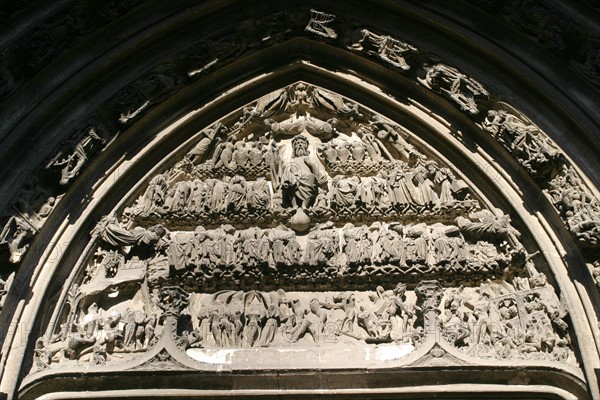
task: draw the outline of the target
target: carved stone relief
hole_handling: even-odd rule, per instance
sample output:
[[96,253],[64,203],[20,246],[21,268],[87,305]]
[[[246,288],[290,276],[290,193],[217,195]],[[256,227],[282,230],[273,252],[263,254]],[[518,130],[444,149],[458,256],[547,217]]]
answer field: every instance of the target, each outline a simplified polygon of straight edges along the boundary
[[66,142],[62,148],[45,167],[50,172],[58,171],[60,174],[59,184],[64,186],[73,180],[81,171],[89,161],[93,157],[102,149],[109,139],[109,134],[106,127],[102,125],[99,121],[90,120],[81,126]]
[[483,99],[488,99],[489,93],[480,83],[457,70],[456,68],[443,64],[436,64],[430,67],[424,66],[426,73],[424,78],[418,78],[418,81],[425,86],[449,98],[459,105],[462,110],[470,114],[479,114],[478,102]]
[[[227,125],[220,122],[204,130],[201,138],[182,160],[169,170],[153,177],[137,204],[125,212],[135,221],[169,221],[168,228],[175,228],[193,221],[213,221],[207,227],[223,224],[242,224],[254,221],[267,222],[272,227],[292,220],[291,228],[300,231],[300,220],[308,219],[314,222],[341,221],[356,217],[362,221],[420,219],[432,216],[451,223],[460,214],[479,209],[478,200],[472,197],[466,184],[448,168],[425,156],[411,144],[407,133],[399,126],[376,115],[368,116],[366,111],[330,92],[301,83],[267,96],[252,106],[244,107],[239,116]],[[254,131],[248,137],[241,137],[242,132]]]
[[235,349],[264,347],[309,349],[315,347],[331,346],[395,344],[411,351],[420,347],[428,334],[433,333],[462,352],[476,358],[516,359],[553,361],[577,367],[569,334],[568,313],[543,275],[530,266],[523,277],[506,275],[499,279],[488,279],[475,286],[443,289],[436,280],[425,280],[410,289],[402,282],[387,290],[381,286],[369,291],[348,290],[323,292],[275,290],[223,290],[210,293],[187,293],[178,286],[165,285],[150,292],[145,283],[112,286],[100,292],[90,292],[85,286],[73,288],[73,308],[59,330],[49,337],[42,337],[36,343],[34,371],[78,365],[119,364],[144,355],[167,330],[175,335],[178,345],[192,356],[199,351],[222,348]]
[[539,43],[548,48],[557,51],[565,51],[571,43],[575,36],[582,28],[563,13],[548,4],[544,1],[536,0],[513,0],[504,4],[505,19],[511,23],[520,30],[529,35],[533,36]]
[[183,84],[181,75],[173,65],[161,65],[148,72],[138,79],[119,91],[109,102],[108,109],[114,112],[118,117],[118,121],[122,124],[127,124],[142,114],[146,109],[163,100],[176,91]]
[[[90,233],[97,250],[79,269],[81,278],[69,290],[56,330],[51,330],[36,343],[34,371],[81,365],[113,365],[141,358],[166,333],[174,335],[178,347],[194,358],[200,352],[214,349],[275,348],[397,345],[409,353],[421,347],[431,332],[472,357],[555,361],[577,366],[569,338],[568,313],[543,273],[538,273],[508,215],[497,209],[483,208],[466,183],[440,160],[434,160],[414,144],[411,134],[398,125],[334,93],[301,82],[270,94],[198,133],[187,154],[151,177],[136,201],[117,215],[106,215]],[[161,352],[145,364],[182,368],[168,353]]]
[[311,16],[305,30],[324,37],[333,39],[337,38],[337,35],[333,28],[328,25],[336,19],[335,15],[326,13],[312,9],[311,10]]
[[565,164],[560,171],[548,184],[547,194],[550,198],[568,227],[584,249],[589,250],[596,255],[600,247],[600,204],[596,198],[590,194],[589,190],[579,175],[572,167]]
[[1,276],[0,279],[0,310],[1,312],[4,307],[4,302],[6,298],[6,296],[14,278],[15,273],[11,273],[5,280]]
[[446,290],[441,320],[443,326],[442,333],[447,340],[466,353],[476,357],[508,359],[513,358],[541,360],[552,360],[572,365],[578,364],[570,348],[571,344],[566,318],[568,313],[563,302],[547,282],[545,275],[529,267],[529,277],[525,278],[513,277],[500,280],[488,280],[480,284],[479,288],[463,288]]
[[[172,176],[166,178],[182,181],[176,190],[170,180],[134,213],[136,222],[145,218],[180,219],[181,198],[173,203],[173,197],[161,190],[185,197],[188,185],[194,193],[188,195],[194,200],[189,218],[203,218],[207,215],[219,219],[213,226],[226,222],[235,224],[247,218],[272,219],[275,225],[289,217],[284,206],[290,199],[284,199],[282,191],[273,189],[273,182],[268,182],[273,164],[273,146],[281,146],[279,152],[290,151],[291,143],[281,145],[279,138],[305,132],[322,143],[309,145],[311,156],[316,158],[329,176],[327,185],[309,196],[310,208],[302,211],[312,222],[339,221],[380,213],[391,219],[424,212],[440,216],[444,222],[450,222],[462,212],[477,210],[477,203],[445,167],[432,164],[435,160],[425,160],[409,141],[401,129],[375,116],[363,115],[357,107],[326,91],[298,84],[293,90],[282,90],[272,98],[243,109],[235,122],[207,128],[205,140],[199,142],[179,167],[184,172],[184,180]],[[56,202],[64,189],[123,128],[186,84],[211,70],[231,62],[241,55],[297,35],[315,35],[328,38],[331,44],[352,49],[409,74],[423,85],[454,102],[493,135],[550,194],[565,223],[585,247],[594,249],[598,240],[587,222],[582,225],[564,210],[560,188],[554,188],[556,181],[567,180],[563,166],[566,162],[558,147],[537,127],[516,110],[499,101],[484,111],[490,96],[482,84],[451,66],[430,60],[424,51],[398,38],[318,10],[290,9],[245,24],[239,31],[202,38],[196,43],[133,81],[100,107],[70,135],[39,173],[45,183],[56,181],[60,188],[48,187],[47,203]],[[2,242],[13,249],[8,253],[11,262],[18,262],[38,228],[22,221],[22,215],[7,213]],[[550,6],[534,1],[517,2],[518,6],[506,18],[525,29],[545,32],[555,21],[540,20],[540,11]],[[219,216],[237,203],[232,203],[235,189],[239,191],[237,205],[247,210],[237,222]],[[48,32],[39,37],[53,37],[52,26],[81,27],[75,10],[68,21],[48,21]],[[0,67],[0,88],[20,79],[16,70]],[[244,129],[260,128],[269,135],[233,141]],[[199,194],[210,185],[227,186],[217,189],[215,199],[206,207],[207,196]],[[120,5],[102,11],[101,22],[119,15]],[[556,35],[543,33],[548,43],[561,42],[562,29]],[[231,197],[219,204],[218,190],[229,190],[232,185]],[[419,190],[402,198],[403,181]],[[579,62],[585,71],[594,71],[589,55]],[[594,199],[586,185],[579,185],[580,197]],[[295,113],[284,111],[286,118],[273,118],[283,107],[295,110]],[[444,208],[461,209],[450,219]],[[307,218],[299,214],[296,219],[300,227]],[[137,2],[123,2],[123,8],[133,7]],[[434,189],[428,194],[426,189],[432,181]],[[205,154],[209,154],[213,163],[208,163]],[[363,222],[375,222],[367,218]]]
[[569,164],[565,156],[553,142],[534,124],[512,107],[504,103],[497,103],[498,109],[490,110],[480,126],[508,150],[515,158],[534,178],[544,190],[551,202],[556,208],[565,224],[580,244],[588,257],[595,261],[600,247],[600,232],[598,228],[600,219],[600,204],[577,171]]
[[417,48],[405,42],[399,40],[388,35],[383,35],[377,34],[365,28],[360,31],[361,38],[350,46],[352,50],[363,51],[371,55],[375,55],[385,62],[395,67],[405,70],[409,70],[410,66],[406,60],[406,53],[418,53]]
[[507,109],[489,110],[486,118],[482,124],[482,128],[492,135],[499,143],[503,145],[532,176],[541,181],[546,181],[555,176],[565,162],[565,158],[556,145],[549,140],[534,124],[528,121],[516,111],[505,105]]
[[589,265],[595,282],[599,290],[600,288],[600,261],[598,260],[597,260],[593,262],[595,263]]
[[35,177],[27,182],[25,186],[21,191],[9,215],[0,235],[0,246],[9,253],[9,261],[12,263],[18,263],[29,247],[31,239],[39,230],[62,196],[54,197],[43,187],[39,183]]

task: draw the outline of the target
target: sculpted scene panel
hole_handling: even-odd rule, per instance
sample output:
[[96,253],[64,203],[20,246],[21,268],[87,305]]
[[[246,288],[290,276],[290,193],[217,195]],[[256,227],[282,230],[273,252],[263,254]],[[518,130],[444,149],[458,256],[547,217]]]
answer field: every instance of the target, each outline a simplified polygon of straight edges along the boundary
[[[222,349],[395,345],[407,354],[419,348],[432,333],[468,357],[554,361],[577,366],[570,339],[568,311],[520,241],[520,235],[502,210],[486,207],[455,170],[416,146],[410,133],[397,124],[331,92],[301,82],[272,93],[201,131],[182,159],[176,160],[151,176],[134,201],[117,215],[106,215],[90,233],[96,250],[81,268],[78,283],[70,288],[56,329],[37,340],[34,371],[80,365],[113,365],[141,358],[166,335],[172,335],[180,349],[196,360],[203,351]],[[363,44],[378,47],[388,39],[364,31]],[[326,18],[316,14],[311,29],[327,35]]]
[[[331,92],[305,83],[278,90],[204,130],[183,161],[153,178],[143,199],[124,213],[126,225],[162,224],[170,230],[190,231],[201,225],[207,230],[229,224],[236,228],[255,224],[263,228],[273,228],[281,224],[294,229],[288,221],[298,213],[292,224],[298,229],[309,217],[311,224],[328,222],[370,225],[375,222],[436,222],[452,224],[456,217],[478,209],[478,202],[455,172],[414,145],[402,127]],[[216,32],[197,41],[129,82],[76,125],[35,173],[38,182],[27,183],[3,214],[0,236],[0,258],[7,261],[2,277],[6,281],[31,248],[33,241],[69,186],[118,135],[177,91],[240,57],[297,36],[309,37],[368,58],[417,83],[450,102],[505,148],[546,193],[567,227],[576,239],[594,278],[598,280],[597,265],[600,261],[600,210],[595,192],[553,141],[527,117],[492,93],[468,71],[446,64],[424,48],[419,49],[402,37],[388,34],[362,22],[318,10],[296,7],[243,23],[248,28]],[[288,172],[297,165],[315,176],[316,185],[304,181],[302,188],[291,189]],[[595,52],[585,46],[573,64],[589,78]],[[307,140],[309,158],[297,164],[305,150],[294,150],[292,140],[296,135],[298,143]],[[308,201],[300,212],[292,206]],[[463,134],[458,130],[453,133],[459,138]]]

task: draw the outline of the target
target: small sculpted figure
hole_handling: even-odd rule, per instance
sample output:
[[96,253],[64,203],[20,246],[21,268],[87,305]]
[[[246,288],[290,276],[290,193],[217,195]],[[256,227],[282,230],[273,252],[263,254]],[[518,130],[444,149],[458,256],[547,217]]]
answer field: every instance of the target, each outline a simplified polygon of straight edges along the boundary
[[233,157],[234,149],[234,145],[232,142],[232,137],[225,142],[220,144],[219,144],[217,148],[214,153],[212,161],[215,169],[223,167],[226,168],[230,168]]
[[377,55],[379,58],[388,63],[403,70],[409,70],[410,68],[405,59],[404,54],[408,52],[417,52],[416,48],[409,44],[401,41],[390,36],[377,34],[367,29],[362,29],[361,31],[362,38],[351,46],[353,49],[366,51],[367,53]]
[[281,186],[283,203],[283,207],[288,207],[308,209],[314,202],[319,190],[319,184],[326,181],[327,175],[317,158],[310,155],[308,144],[308,140],[305,136],[297,135],[292,140],[293,153],[292,158],[283,164],[281,171]]
[[321,305],[318,299],[314,298],[309,303],[310,310],[301,319],[294,329],[290,333],[292,342],[297,342],[306,333],[310,333],[314,341],[318,342],[323,330],[324,326],[327,321],[327,314]]

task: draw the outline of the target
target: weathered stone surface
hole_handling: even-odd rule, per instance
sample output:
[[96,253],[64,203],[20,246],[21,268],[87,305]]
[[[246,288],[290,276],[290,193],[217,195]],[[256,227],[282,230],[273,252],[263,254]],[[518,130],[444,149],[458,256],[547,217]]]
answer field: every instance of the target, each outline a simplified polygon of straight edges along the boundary
[[[20,87],[31,76],[50,77],[58,63],[64,67],[64,77],[82,75],[103,57],[69,67],[69,56],[85,52],[70,36],[84,37],[96,27],[78,19],[88,3],[78,1],[74,20],[50,13],[11,21],[4,33],[25,22],[35,27],[34,33],[0,56],[0,97],[8,109],[0,119],[0,130],[31,138],[62,138],[40,153],[36,184],[17,184],[8,168],[6,188],[12,201],[3,214],[1,242],[4,259],[23,266],[13,283],[12,265],[1,272],[0,305],[9,290],[7,322],[49,325],[32,358],[9,331],[0,362],[1,387],[15,388],[17,372],[3,370],[23,358],[37,364],[32,381],[73,374],[105,378],[121,371],[175,371],[256,370],[269,365],[281,369],[285,353],[309,360],[294,367],[319,368],[319,364],[336,369],[347,360],[351,368],[409,370],[413,367],[441,368],[447,375],[455,367],[484,365],[506,383],[544,381],[565,388],[559,374],[571,375],[573,381],[593,379],[595,360],[588,321],[593,315],[594,296],[581,270],[598,280],[597,193],[583,173],[595,163],[572,158],[577,148],[559,140],[575,131],[594,130],[576,104],[587,110],[575,74],[566,86],[537,61],[530,81],[559,90],[542,96],[534,87],[530,97],[559,111],[556,116],[534,115],[538,109],[515,82],[524,82],[510,53],[521,45],[507,24],[493,74],[483,71],[489,59],[442,49],[444,43],[462,43],[478,36],[486,20],[436,39],[447,26],[425,23],[429,36],[419,37],[419,22],[442,17],[435,5],[411,5],[398,21],[380,24],[369,10],[356,20],[337,5],[324,3],[322,11],[299,7],[215,29],[199,29],[194,40],[170,41],[169,52],[147,47],[144,28],[133,23],[129,32],[145,39],[129,48],[137,62],[112,70],[113,83],[97,74],[98,86],[81,84],[80,107],[59,89],[55,97],[35,83]],[[274,65],[333,88],[348,84],[343,92],[369,102],[412,131],[342,96],[304,82],[274,92],[212,124],[177,150],[177,156],[147,177],[135,195],[116,208],[116,215],[103,218],[92,210],[111,210],[134,181],[117,178],[110,168],[131,174],[118,160],[134,161],[143,173],[159,159],[142,147],[180,146],[199,126],[174,140],[178,132],[158,133],[171,116],[159,115],[193,92],[199,105],[216,94],[210,81],[236,70],[242,79],[269,71]],[[472,1],[488,11],[504,9],[506,21],[567,61],[594,84],[594,45],[584,49],[579,33],[590,28],[590,17],[581,11],[582,25],[561,16],[570,12],[559,3]],[[280,289],[300,305],[299,319],[288,326],[273,299]],[[103,6],[102,17],[116,18],[138,3],[127,1]],[[542,187],[578,245],[576,249],[538,190]],[[455,11],[474,7],[454,3],[447,19],[458,26],[466,22]],[[39,11],[43,6],[23,1],[6,9]],[[384,375],[380,370],[359,379],[365,387]],[[3,136],[6,152],[16,151],[22,143]],[[24,70],[15,70],[15,49],[23,50]],[[82,259],[81,240],[98,221]],[[534,369],[553,371],[557,381],[540,379]],[[62,298],[57,289],[68,275],[70,284]],[[170,39],[171,22],[165,19],[161,32]],[[190,5],[189,22],[196,22],[198,8]],[[263,79],[271,88],[288,79]],[[509,98],[531,117],[501,101]],[[273,59],[256,68],[263,52]],[[221,103],[224,116],[235,101]],[[311,61],[293,59],[298,50]],[[200,339],[202,320],[209,333]],[[104,186],[102,174],[116,184]],[[517,364],[520,376],[508,376]],[[571,154],[570,160],[550,137]],[[586,377],[576,367],[583,360]],[[456,146],[449,134],[464,142]],[[324,336],[339,340],[323,344]],[[395,307],[378,307],[392,300]],[[131,13],[123,21],[136,22]],[[107,34],[106,49],[113,47]],[[175,5],[172,20],[179,18]]]
[[[567,311],[542,273],[538,273],[520,241],[520,234],[501,210],[482,208],[468,185],[447,166],[425,155],[400,126],[324,89],[300,82],[272,93],[241,110],[240,114],[203,130],[184,157],[150,178],[139,199],[120,215],[105,215],[90,233],[98,249],[88,262],[78,284],[71,287],[68,310],[57,331],[37,340],[35,363],[38,371],[80,365],[113,365],[140,358],[158,344],[159,333],[172,332],[174,342],[194,360],[221,365],[226,359],[249,356],[245,353],[222,353],[216,349],[272,348],[289,349],[331,348],[331,357],[344,346],[360,346],[361,351],[380,351],[378,345],[394,344],[399,359],[422,347],[433,333],[464,354],[477,358],[542,360],[577,365],[570,341]],[[320,107],[324,98],[337,106]]]

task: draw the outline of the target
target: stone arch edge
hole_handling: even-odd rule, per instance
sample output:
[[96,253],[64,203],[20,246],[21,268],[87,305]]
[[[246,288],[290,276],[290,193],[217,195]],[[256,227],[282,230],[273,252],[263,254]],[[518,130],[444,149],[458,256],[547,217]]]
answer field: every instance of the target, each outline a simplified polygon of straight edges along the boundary
[[[101,162],[99,159],[98,162]],[[84,233],[84,235],[86,234],[88,233]],[[85,224],[84,223],[84,225],[85,225]],[[60,241],[60,240],[59,239],[59,241]]]

